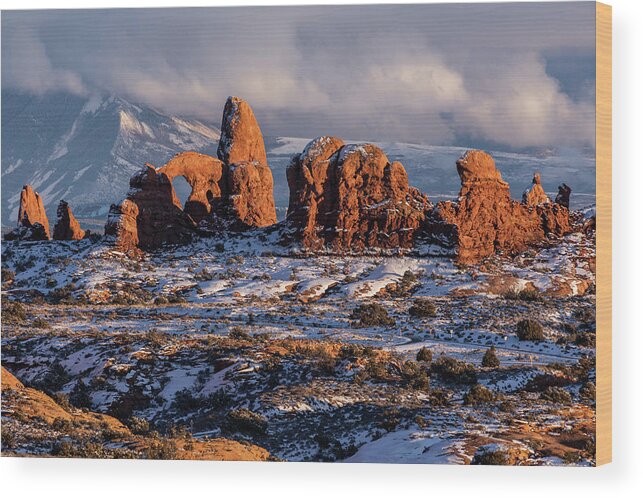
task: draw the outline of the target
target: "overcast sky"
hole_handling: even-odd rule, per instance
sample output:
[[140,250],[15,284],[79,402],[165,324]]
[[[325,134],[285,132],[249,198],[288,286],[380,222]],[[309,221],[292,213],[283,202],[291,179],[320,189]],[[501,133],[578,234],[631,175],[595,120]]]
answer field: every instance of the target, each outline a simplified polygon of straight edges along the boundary
[[500,144],[509,148],[594,145],[594,2],[562,3],[413,5],[103,10],[2,12],[2,86],[38,94],[62,90],[84,95],[106,91],[171,112],[218,122],[227,95],[244,97],[253,106],[265,134],[310,137],[328,133],[352,139],[399,141],[454,145]]

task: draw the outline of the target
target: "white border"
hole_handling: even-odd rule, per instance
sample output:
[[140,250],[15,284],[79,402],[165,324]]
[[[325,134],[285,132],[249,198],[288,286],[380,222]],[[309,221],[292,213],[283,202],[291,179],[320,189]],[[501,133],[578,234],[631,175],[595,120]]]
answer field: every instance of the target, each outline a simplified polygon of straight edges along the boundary
[[[236,497],[359,497],[363,496],[456,498],[467,495],[473,498],[509,496],[513,498],[548,497],[634,496],[643,489],[640,467],[643,463],[643,446],[641,441],[643,384],[641,365],[643,328],[642,301],[643,198],[643,156],[640,152],[643,109],[641,104],[643,87],[641,63],[643,3],[638,0],[612,0],[614,45],[614,130],[613,221],[614,255],[613,280],[614,422],[613,463],[596,469],[471,467],[406,465],[188,462],[105,461],[0,458],[0,491],[7,497],[136,497],[172,496],[182,498],[207,496]],[[180,6],[180,1],[148,0],[68,1],[0,0],[1,9]],[[250,0],[245,5],[404,3],[438,3],[409,1],[280,1]],[[236,2],[187,0],[186,6],[240,5]]]

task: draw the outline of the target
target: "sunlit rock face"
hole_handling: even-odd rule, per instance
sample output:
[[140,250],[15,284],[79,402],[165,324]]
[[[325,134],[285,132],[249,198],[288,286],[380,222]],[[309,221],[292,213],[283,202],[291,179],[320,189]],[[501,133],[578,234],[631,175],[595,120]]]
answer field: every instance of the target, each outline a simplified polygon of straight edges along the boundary
[[412,248],[415,233],[421,226],[429,203],[426,197],[416,189],[409,186],[406,171],[400,162],[390,162],[382,150],[373,144],[347,145],[339,138],[324,136],[311,141],[300,155],[295,156],[287,171],[290,197],[287,219],[292,231],[287,236],[301,243],[304,249],[315,251],[350,252],[358,253],[374,249]]
[[459,261],[466,264],[478,262],[485,257],[501,251],[513,254],[523,251],[529,246],[550,236],[560,236],[570,231],[568,208],[558,204],[553,204],[545,194],[540,183],[540,177],[536,176],[522,203],[512,200],[508,184],[503,181],[492,157],[483,151],[468,151],[455,163],[462,183],[458,200],[437,203],[427,227],[427,233],[435,242],[452,246]]

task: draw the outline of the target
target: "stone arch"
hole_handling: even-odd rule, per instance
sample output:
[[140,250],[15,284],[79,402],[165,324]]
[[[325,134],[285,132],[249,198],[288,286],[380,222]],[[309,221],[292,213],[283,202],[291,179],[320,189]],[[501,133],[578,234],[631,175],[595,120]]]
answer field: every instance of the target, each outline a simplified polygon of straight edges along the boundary
[[181,176],[186,180],[192,189],[190,195],[186,201],[183,210],[197,223],[209,216],[212,211],[214,202],[223,197],[225,183],[223,162],[213,157],[195,152],[184,152],[177,155],[157,171],[165,174],[171,181],[176,177]]

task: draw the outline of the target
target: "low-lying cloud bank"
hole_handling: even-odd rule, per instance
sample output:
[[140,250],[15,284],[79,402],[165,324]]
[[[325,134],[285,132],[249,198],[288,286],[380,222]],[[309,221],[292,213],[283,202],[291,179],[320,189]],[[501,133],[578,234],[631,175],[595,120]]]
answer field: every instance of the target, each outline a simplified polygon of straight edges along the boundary
[[104,90],[172,112],[215,121],[221,101],[233,93],[251,102],[267,135],[308,136],[330,133],[360,139],[452,144],[464,135],[474,141],[504,144],[509,148],[594,145],[594,3],[555,4],[430,5],[262,8],[44,11],[3,12],[2,20],[2,86],[40,94],[51,91],[67,91],[81,95]]

